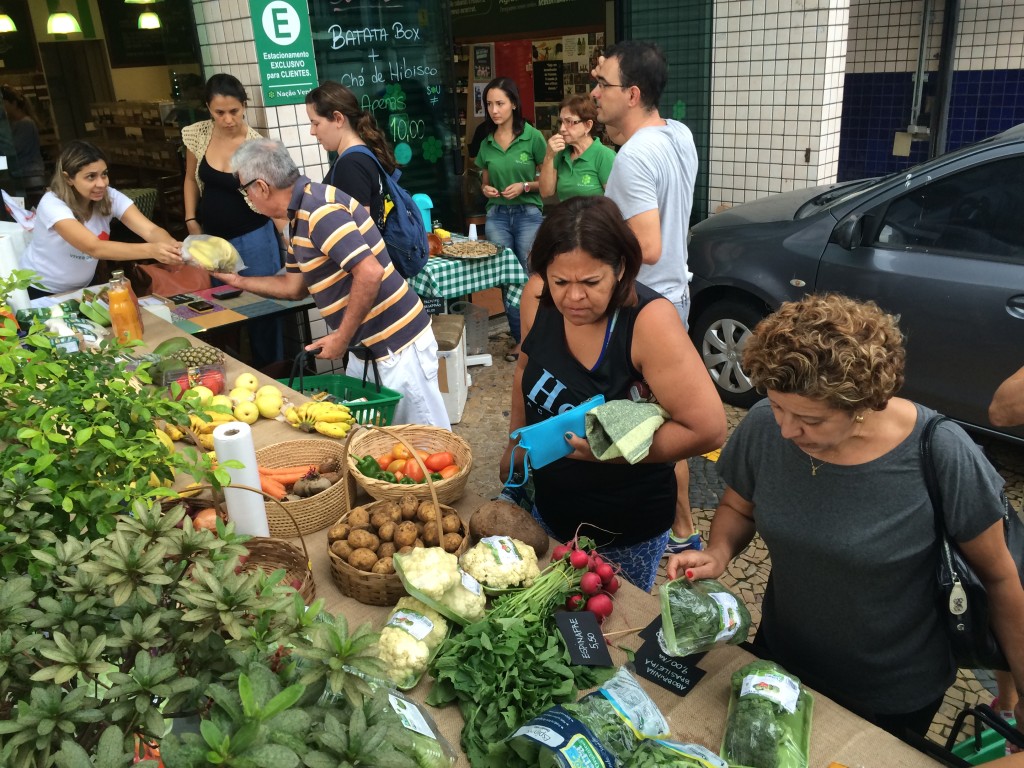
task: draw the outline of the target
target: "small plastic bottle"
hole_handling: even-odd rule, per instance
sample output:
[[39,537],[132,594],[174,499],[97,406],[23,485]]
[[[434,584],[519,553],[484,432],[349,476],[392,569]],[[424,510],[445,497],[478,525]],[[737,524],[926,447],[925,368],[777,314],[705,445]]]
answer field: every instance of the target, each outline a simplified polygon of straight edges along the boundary
[[112,272],[108,288],[108,298],[109,310],[115,338],[120,344],[131,340],[142,339],[142,325],[139,310],[133,297],[130,286],[122,270]]

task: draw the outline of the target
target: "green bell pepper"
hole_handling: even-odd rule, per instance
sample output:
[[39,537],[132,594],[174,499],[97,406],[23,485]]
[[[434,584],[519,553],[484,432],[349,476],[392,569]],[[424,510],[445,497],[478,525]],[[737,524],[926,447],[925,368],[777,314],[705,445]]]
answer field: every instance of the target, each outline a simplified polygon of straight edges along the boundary
[[372,479],[382,479],[380,476],[382,471],[374,456],[368,455],[358,459],[356,463],[356,467],[359,472],[365,476]]
[[387,471],[380,471],[375,479],[392,483],[398,482],[397,481],[394,473]]
[[403,478],[397,482],[400,484],[405,484],[407,485],[416,484],[416,482],[407,476],[403,476]]

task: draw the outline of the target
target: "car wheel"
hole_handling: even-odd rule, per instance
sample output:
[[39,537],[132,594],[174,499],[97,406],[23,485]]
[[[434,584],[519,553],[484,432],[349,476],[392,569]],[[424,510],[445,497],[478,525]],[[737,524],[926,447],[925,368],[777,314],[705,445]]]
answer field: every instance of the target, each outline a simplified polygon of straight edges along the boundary
[[692,335],[694,342],[723,402],[737,407],[748,408],[762,397],[753,387],[740,363],[743,347],[752,330],[767,313],[766,309],[759,309],[751,304],[734,300],[722,300],[712,305],[700,315],[694,325]]

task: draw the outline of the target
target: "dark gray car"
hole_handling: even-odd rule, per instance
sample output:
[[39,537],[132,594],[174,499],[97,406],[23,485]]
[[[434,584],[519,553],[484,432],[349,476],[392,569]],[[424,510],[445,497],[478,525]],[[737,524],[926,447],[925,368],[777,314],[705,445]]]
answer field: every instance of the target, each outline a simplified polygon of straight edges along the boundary
[[[902,394],[978,429],[994,431],[987,419],[987,406],[998,384],[1024,364],[1024,123],[1001,134],[890,176],[778,194],[719,213],[693,227],[688,255],[692,279],[691,335],[724,401],[747,407],[759,398],[739,366],[740,350],[751,328],[780,303],[814,292],[834,291],[877,302],[884,310],[899,315],[907,346],[907,379]],[[1024,441],[1024,428],[997,432]]]

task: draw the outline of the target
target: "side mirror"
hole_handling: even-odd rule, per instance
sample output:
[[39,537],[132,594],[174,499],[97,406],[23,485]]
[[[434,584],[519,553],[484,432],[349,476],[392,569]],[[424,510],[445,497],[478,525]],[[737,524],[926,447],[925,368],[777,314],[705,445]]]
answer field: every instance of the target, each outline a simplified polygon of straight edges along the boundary
[[864,230],[864,219],[861,214],[853,213],[839,222],[833,231],[830,241],[851,252],[862,244]]

